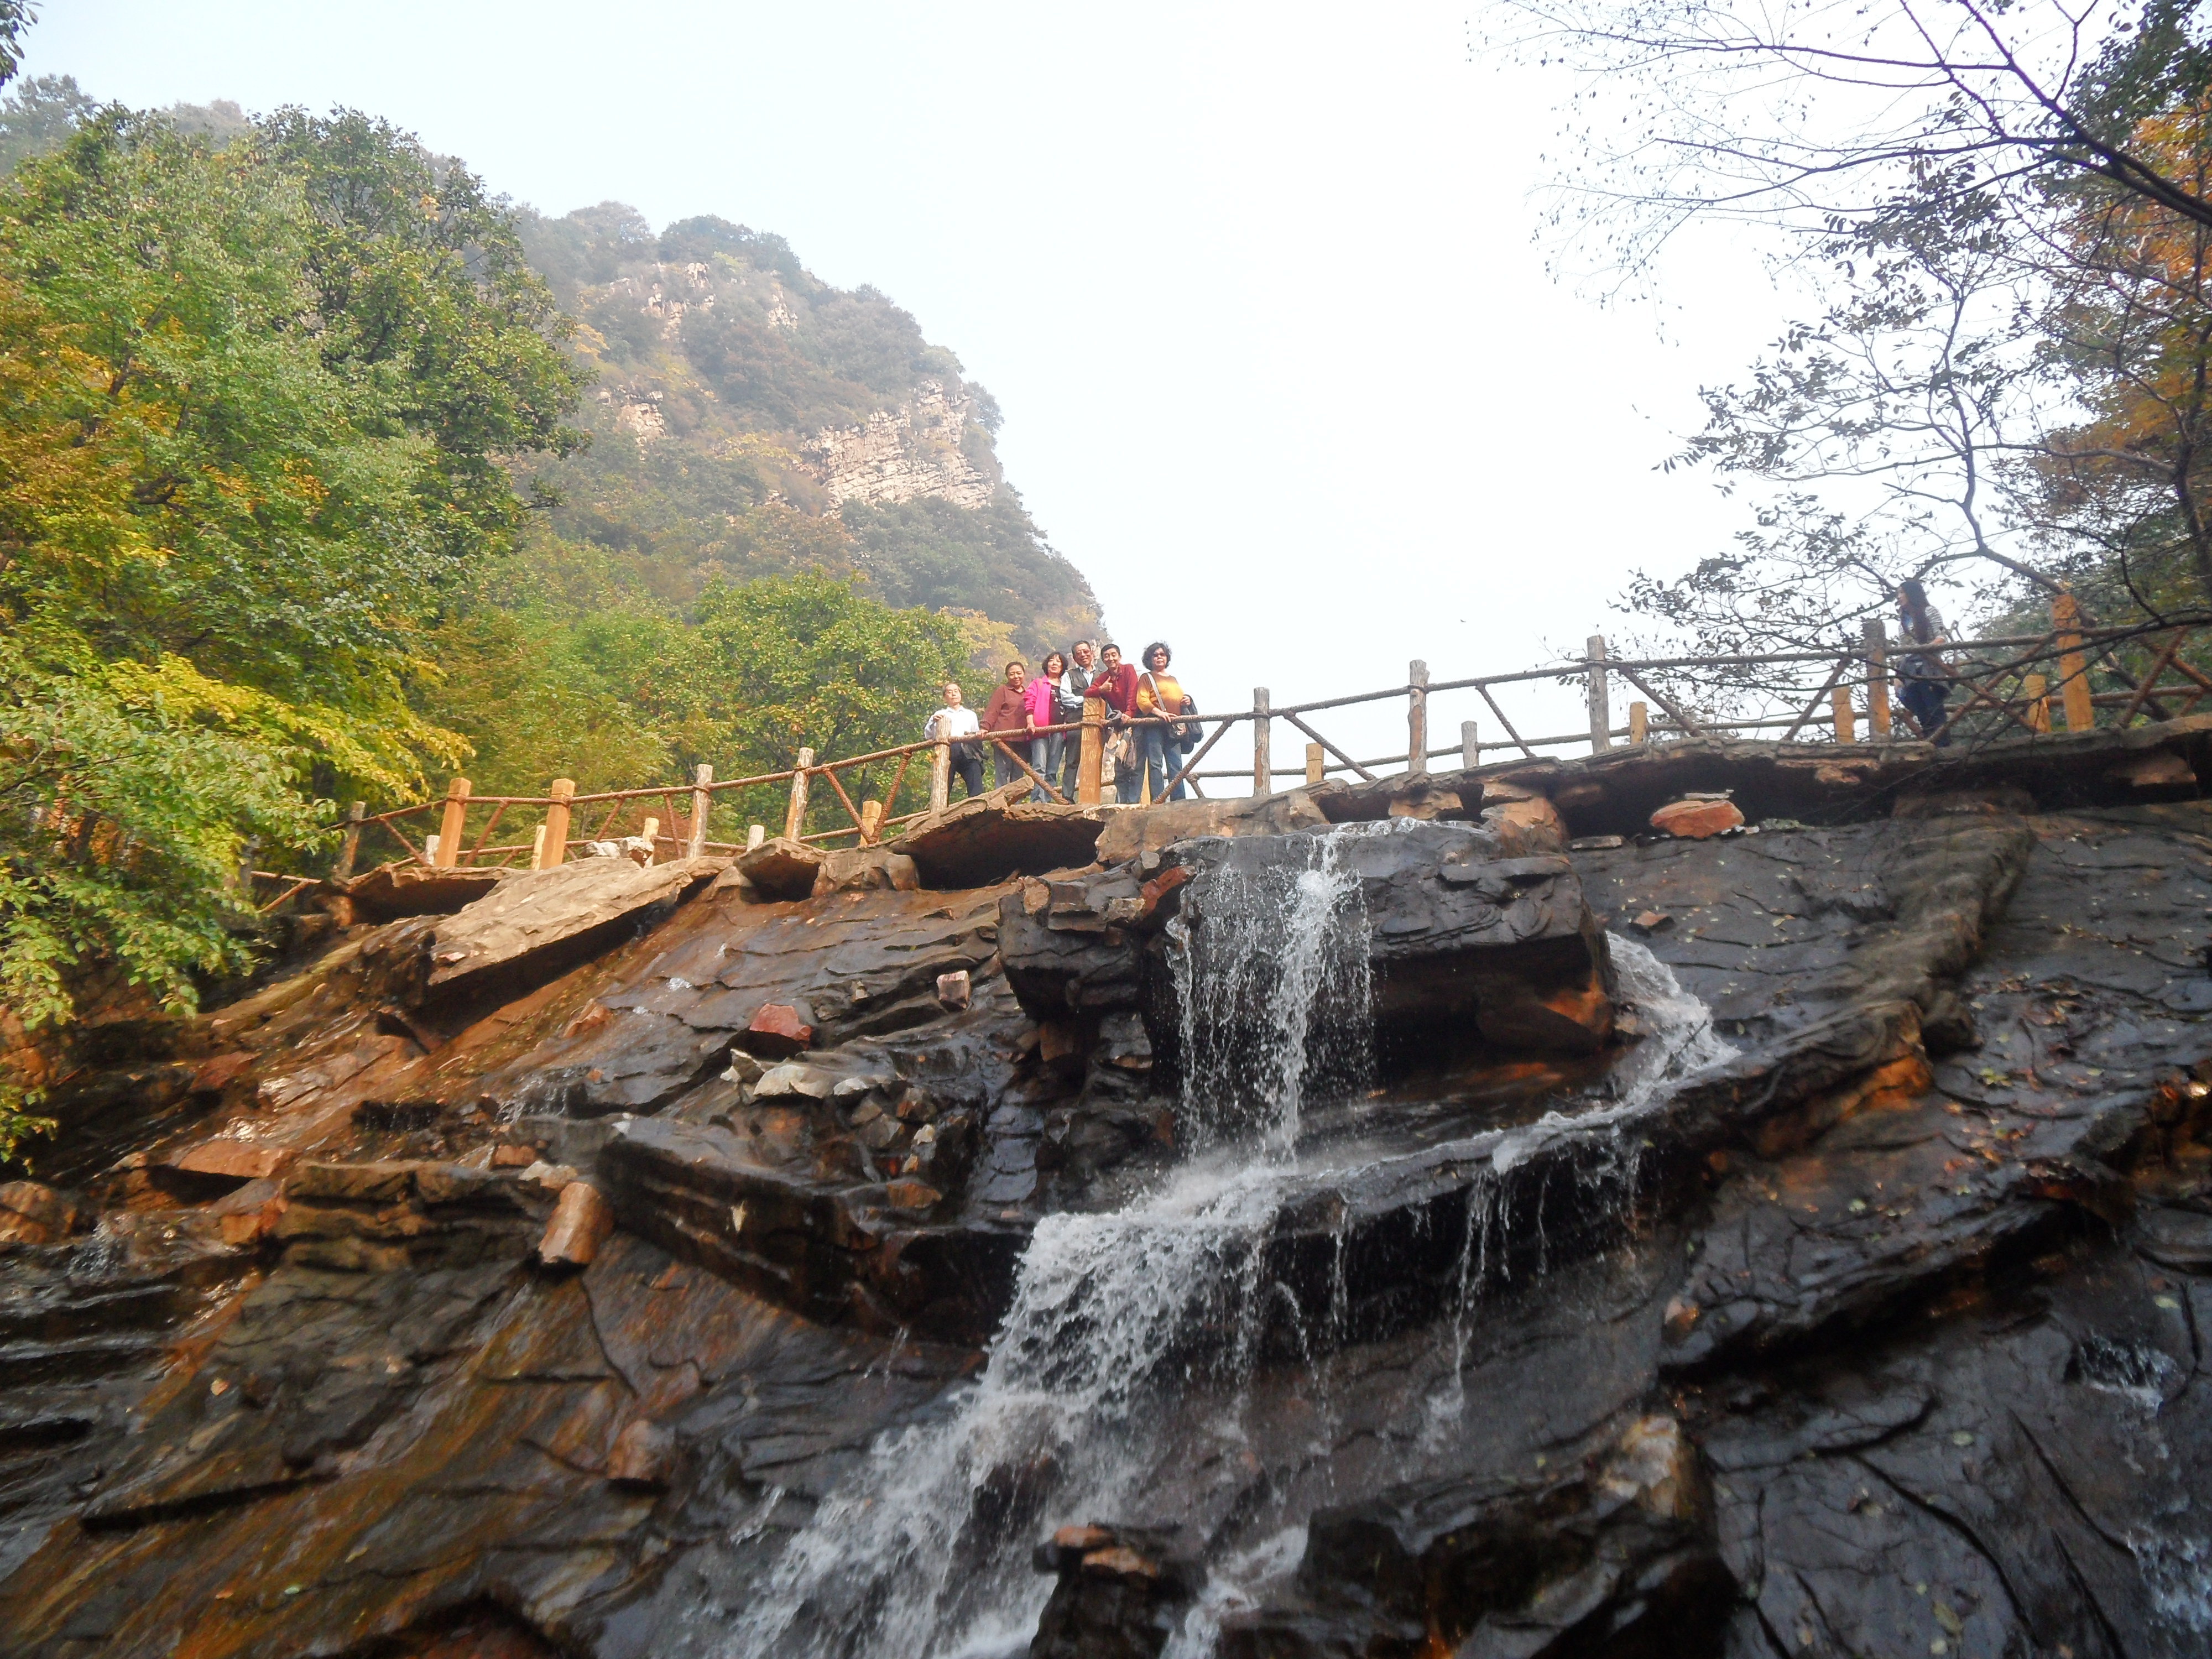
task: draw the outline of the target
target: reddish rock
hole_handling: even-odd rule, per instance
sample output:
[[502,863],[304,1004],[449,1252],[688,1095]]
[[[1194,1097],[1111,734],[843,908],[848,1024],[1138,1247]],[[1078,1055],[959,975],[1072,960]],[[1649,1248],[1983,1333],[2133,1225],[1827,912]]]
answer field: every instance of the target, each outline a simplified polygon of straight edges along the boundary
[[1649,821],[1651,828],[1680,839],[1705,839],[1744,824],[1743,814],[1729,800],[1683,799],[1663,806],[1652,813]]
[[800,1053],[811,1046],[815,1034],[813,1026],[803,1021],[795,1007],[787,1004],[772,1003],[763,1006],[754,1015],[747,1028],[744,1045],[751,1053],[770,1058],[781,1058]]
[[292,1147],[249,1142],[230,1139],[216,1139],[194,1146],[171,1161],[171,1167],[191,1174],[235,1178],[246,1181],[278,1176],[297,1161],[298,1152]]
[[1115,1541],[1113,1534],[1106,1528],[1093,1525],[1070,1524],[1058,1528],[1053,1535],[1051,1544],[1054,1549],[1075,1552],[1081,1556],[1111,1547]]
[[17,1181],[0,1184],[0,1243],[46,1243],[66,1235],[74,1226],[77,1215],[74,1206],[54,1188],[34,1182]]
[[216,1055],[203,1061],[195,1068],[190,1085],[191,1092],[203,1094],[218,1094],[251,1067],[256,1056],[246,1051],[234,1051]]
[[972,996],[972,983],[969,970],[963,969],[939,975],[936,984],[936,994],[940,1005],[951,1011],[964,1010],[969,1005]]
[[927,1211],[941,1201],[942,1193],[919,1181],[902,1179],[890,1182],[887,1188],[887,1203],[894,1209],[917,1212]]
[[548,1265],[587,1267],[614,1228],[613,1210],[598,1188],[589,1182],[579,1179],[565,1183],[537,1252],[539,1261]]
[[1543,796],[1532,794],[1524,799],[1512,799],[1484,808],[1481,821],[1499,834],[1501,855],[1510,858],[1565,851],[1568,839],[1567,826],[1556,807]]
[[542,1160],[539,1150],[532,1145],[506,1144],[496,1146],[493,1151],[490,1166],[495,1169],[508,1168],[526,1168]]
[[608,1480],[624,1486],[654,1488],[665,1487],[674,1467],[676,1445],[673,1435],[662,1425],[641,1418],[625,1427],[610,1449],[605,1471]]
[[1667,913],[1656,910],[1646,910],[1638,915],[1630,923],[1632,930],[1642,934],[1650,934],[1672,926],[1674,919]]
[[1161,1576],[1159,1565],[1127,1547],[1116,1546],[1086,1553],[1082,1559],[1082,1568],[1085,1572],[1099,1577],[1156,1579]]

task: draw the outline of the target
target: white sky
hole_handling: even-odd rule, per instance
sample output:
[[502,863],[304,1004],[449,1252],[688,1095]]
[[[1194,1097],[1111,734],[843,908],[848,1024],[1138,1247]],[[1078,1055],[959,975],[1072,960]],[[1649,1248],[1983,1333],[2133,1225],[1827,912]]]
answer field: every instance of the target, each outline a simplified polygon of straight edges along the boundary
[[[1413,656],[1441,678],[1533,665],[1608,625],[1607,604],[1634,563],[1673,572],[1723,545],[1744,519],[1702,478],[1652,470],[1697,419],[1696,386],[1738,375],[1782,315],[1750,246],[1715,234],[1670,267],[1673,313],[1602,310],[1548,280],[1534,234],[1558,83],[1469,58],[1470,3],[1376,6],[665,3],[623,9],[556,1],[50,0],[28,39],[27,73],[73,73],[89,94],[145,106],[232,97],[247,106],[351,105],[393,119],[517,198],[554,214],[611,197],[659,224],[706,212],[782,234],[823,278],[886,290],[1002,403],[1001,457],[1039,523],[1091,580],[1121,639],[1166,635],[1201,707],[1240,709],[1260,683],[1281,703],[1400,683]],[[1506,707],[1524,732],[1579,725],[1579,694],[1523,691]],[[1378,752],[1396,720],[1323,724]],[[1437,700],[1435,741],[1477,708]],[[1278,765],[1304,741],[1278,724]]]

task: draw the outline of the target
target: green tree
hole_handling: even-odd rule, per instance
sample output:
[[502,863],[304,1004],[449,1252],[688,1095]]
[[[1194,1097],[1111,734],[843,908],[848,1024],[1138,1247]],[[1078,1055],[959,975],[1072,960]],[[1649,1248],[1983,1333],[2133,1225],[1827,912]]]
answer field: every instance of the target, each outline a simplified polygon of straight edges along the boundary
[[[355,117],[281,118],[263,134],[221,148],[158,117],[107,110],[0,185],[0,995],[15,1025],[33,1030],[65,1021],[87,977],[120,974],[156,1002],[189,1007],[197,975],[240,964],[248,896],[228,885],[246,842],[278,863],[315,845],[337,783],[387,797],[423,788],[426,764],[452,765],[466,744],[416,710],[426,630],[472,558],[501,547],[520,513],[498,469],[501,453],[574,444],[559,417],[577,391],[547,291],[520,261],[513,230],[458,168],[439,173],[404,135]],[[21,1129],[26,1089],[21,1075],[0,1082],[0,1144]]]

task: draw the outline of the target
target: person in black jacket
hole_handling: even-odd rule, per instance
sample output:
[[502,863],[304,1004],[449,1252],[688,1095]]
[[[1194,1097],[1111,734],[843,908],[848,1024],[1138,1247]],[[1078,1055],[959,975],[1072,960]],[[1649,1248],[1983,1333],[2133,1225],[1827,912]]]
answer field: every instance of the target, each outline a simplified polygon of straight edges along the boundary
[[[1064,724],[1082,720],[1083,705],[1096,672],[1096,642],[1087,640],[1077,641],[1070,647],[1070,661],[1058,678],[1054,696],[1054,723]],[[1064,733],[1060,785],[1061,793],[1072,802],[1076,799],[1080,766],[1080,732]]]

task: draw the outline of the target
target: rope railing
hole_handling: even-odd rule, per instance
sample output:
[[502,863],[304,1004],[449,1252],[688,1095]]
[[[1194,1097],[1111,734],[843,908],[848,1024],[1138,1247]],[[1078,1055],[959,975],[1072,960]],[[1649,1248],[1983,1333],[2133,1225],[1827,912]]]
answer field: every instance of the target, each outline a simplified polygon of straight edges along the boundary
[[[1109,747],[1127,732],[1194,724],[1204,732],[1191,749],[1169,744],[1158,793],[1175,796],[1233,779],[1264,796],[1286,776],[1313,785],[1338,775],[1370,782],[1390,772],[1424,774],[1440,758],[1474,769],[1487,756],[1642,744],[1781,730],[1783,742],[1856,743],[1861,720],[1876,744],[1901,735],[1891,700],[1890,647],[1879,621],[1847,646],[1699,657],[1608,658],[1603,635],[1590,636],[1583,656],[1533,668],[1437,682],[1417,659],[1402,684],[1276,707],[1267,687],[1255,689],[1251,708],[1227,714],[1125,718],[1091,698],[1080,720],[899,744],[829,761],[802,746],[792,767],[720,780],[702,763],[689,782],[579,793],[571,779],[556,779],[544,796],[477,796],[465,776],[452,779],[443,797],[371,813],[359,802],[349,811],[333,879],[350,878],[369,833],[389,836],[409,860],[434,868],[559,865],[581,847],[626,838],[617,829],[647,802],[661,807],[636,825],[655,858],[744,852],[769,837],[766,823],[749,824],[744,842],[709,839],[709,821],[718,799],[748,790],[784,790],[781,835],[809,844],[876,846],[897,830],[947,809],[955,742],[988,744],[998,759],[1000,790],[1027,783],[1044,800],[1070,803],[1062,780],[1045,776],[1025,754],[1032,738],[1066,736],[1076,745],[1074,805],[1127,805],[1126,779],[1106,801]],[[2089,626],[2070,593],[2055,598],[2048,630],[1942,643],[1948,689],[1966,694],[1924,738],[2038,734],[2094,727],[2100,710],[2118,710],[2118,725],[2189,712],[2212,692],[2212,677],[2183,655],[2212,618],[2160,619],[2133,626]],[[1501,687],[1582,681],[1589,722],[1577,731],[1528,737],[1516,729],[1496,694]],[[1390,754],[1357,756],[1308,718],[1398,700],[1405,701],[1406,748]],[[1469,691],[1476,696],[1502,736],[1488,737],[1477,719],[1462,720],[1457,744],[1430,743],[1429,708],[1435,696]],[[1737,701],[1749,695],[1784,704],[1731,715],[1697,709],[1680,689],[1686,683]],[[1201,769],[1224,737],[1242,726],[1252,732],[1250,767]],[[1279,721],[1306,738],[1302,765],[1275,766],[1272,736]],[[927,805],[894,812],[917,757],[927,763]],[[538,818],[529,840],[492,840],[512,811]],[[1617,725],[1611,707],[1616,678],[1640,693]],[[810,813],[833,799],[845,823],[809,830]],[[1151,799],[1153,769],[1139,759],[1138,799]],[[865,773],[892,767],[889,787],[872,793]],[[2125,651],[2149,653],[2136,669],[2121,660]]]

